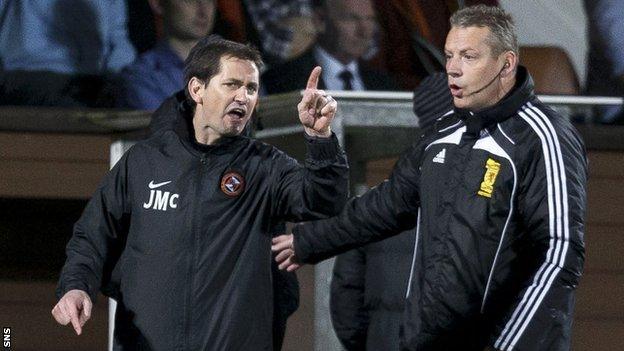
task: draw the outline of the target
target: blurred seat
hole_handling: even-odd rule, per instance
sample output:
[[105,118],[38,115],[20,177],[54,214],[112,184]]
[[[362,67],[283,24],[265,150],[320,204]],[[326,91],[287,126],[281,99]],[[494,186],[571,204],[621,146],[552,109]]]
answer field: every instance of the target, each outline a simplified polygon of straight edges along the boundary
[[537,94],[560,95],[578,95],[580,90],[578,78],[571,61],[568,55],[562,48],[554,46],[522,46],[520,49],[520,64],[527,67],[535,83],[535,90]]

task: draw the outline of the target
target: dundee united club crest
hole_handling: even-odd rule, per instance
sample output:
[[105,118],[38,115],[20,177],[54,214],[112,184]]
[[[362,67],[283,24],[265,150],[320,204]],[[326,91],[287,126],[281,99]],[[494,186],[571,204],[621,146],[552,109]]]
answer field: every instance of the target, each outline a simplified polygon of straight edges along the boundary
[[220,187],[223,193],[229,196],[233,197],[238,195],[243,192],[245,185],[245,181],[242,175],[236,172],[227,172],[222,178]]

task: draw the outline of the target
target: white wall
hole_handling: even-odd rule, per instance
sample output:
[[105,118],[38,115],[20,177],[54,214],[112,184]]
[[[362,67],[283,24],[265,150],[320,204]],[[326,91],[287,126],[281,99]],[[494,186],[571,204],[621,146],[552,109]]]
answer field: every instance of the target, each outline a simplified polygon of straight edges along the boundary
[[582,0],[499,0],[500,5],[513,16],[516,24],[520,45],[556,45],[565,49],[574,64],[576,72],[582,85],[584,85],[586,72],[586,57],[587,49],[586,26],[586,15],[583,7]]

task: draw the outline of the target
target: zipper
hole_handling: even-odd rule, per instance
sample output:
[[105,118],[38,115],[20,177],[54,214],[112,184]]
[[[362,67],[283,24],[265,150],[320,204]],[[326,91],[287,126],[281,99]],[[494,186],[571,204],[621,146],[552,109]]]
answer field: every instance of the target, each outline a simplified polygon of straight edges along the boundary
[[192,337],[191,331],[192,311],[191,305],[192,295],[194,288],[199,248],[198,242],[200,236],[199,231],[201,228],[201,218],[199,215],[200,207],[198,203],[201,197],[197,195],[200,191],[203,179],[209,162],[207,154],[202,153],[199,162],[201,164],[197,173],[196,189],[193,201],[193,208],[191,224],[193,229],[192,234],[191,246],[188,251],[193,253],[189,257],[189,261],[187,281],[188,281],[186,299],[184,308],[185,312],[184,345],[184,349],[191,349]]

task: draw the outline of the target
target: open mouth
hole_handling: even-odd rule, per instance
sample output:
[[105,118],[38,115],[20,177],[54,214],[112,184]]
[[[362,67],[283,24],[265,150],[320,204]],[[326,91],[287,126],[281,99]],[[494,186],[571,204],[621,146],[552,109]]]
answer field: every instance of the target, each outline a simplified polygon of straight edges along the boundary
[[462,88],[459,86],[455,84],[449,84],[449,88],[451,93],[454,97],[461,97],[462,95]]
[[239,119],[241,119],[245,117],[246,113],[245,109],[241,108],[231,108],[227,113],[228,116],[233,117]]

